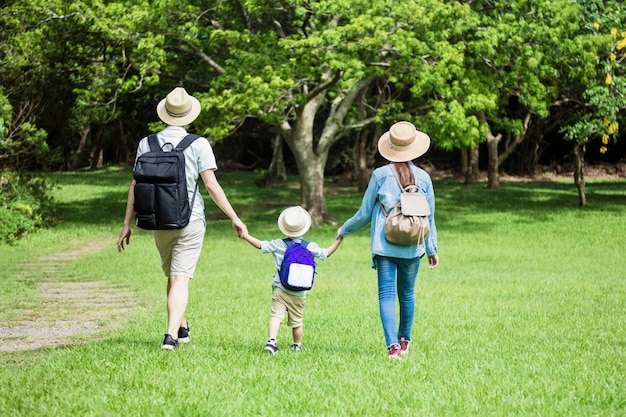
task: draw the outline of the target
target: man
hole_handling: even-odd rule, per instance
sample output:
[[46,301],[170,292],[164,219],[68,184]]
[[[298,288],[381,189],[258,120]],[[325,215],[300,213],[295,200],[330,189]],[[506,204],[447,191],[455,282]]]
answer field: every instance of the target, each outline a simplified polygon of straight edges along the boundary
[[[185,167],[188,198],[192,206],[189,224],[181,229],[153,230],[154,239],[161,257],[162,270],[168,278],[167,291],[167,306],[168,318],[167,329],[162,348],[172,350],[177,348],[178,344],[190,341],[189,334],[189,325],[185,317],[189,294],[189,281],[193,276],[202,248],[206,227],[203,198],[200,193],[195,193],[198,177],[200,177],[215,204],[229,217],[235,230],[240,238],[247,233],[246,225],[240,220],[230,203],[215,176],[217,165],[211,146],[206,138],[198,138],[185,149]],[[168,94],[157,106],[157,113],[160,119],[169,126],[156,135],[160,146],[169,143],[175,147],[187,134],[186,127],[196,119],[201,110],[200,103],[183,88],[177,87]],[[136,183],[134,179],[130,184],[123,227],[117,242],[118,251],[123,251],[130,240],[135,198],[134,189]],[[137,151],[137,158],[150,150],[147,137],[140,141]]]

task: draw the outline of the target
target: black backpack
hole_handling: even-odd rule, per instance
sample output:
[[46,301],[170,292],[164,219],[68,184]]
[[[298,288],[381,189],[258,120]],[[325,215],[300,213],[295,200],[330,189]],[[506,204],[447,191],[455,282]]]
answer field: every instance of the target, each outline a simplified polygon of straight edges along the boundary
[[[134,190],[136,219],[136,224],[139,228],[150,230],[180,229],[188,225],[197,191],[197,180],[192,200],[190,205],[187,190],[184,149],[201,136],[189,134],[175,147],[169,143],[164,144],[162,148],[158,144],[157,135],[148,136],[150,151],[143,154],[138,157],[134,167],[134,178],[136,182]],[[172,147],[170,151],[162,150],[168,145]]]

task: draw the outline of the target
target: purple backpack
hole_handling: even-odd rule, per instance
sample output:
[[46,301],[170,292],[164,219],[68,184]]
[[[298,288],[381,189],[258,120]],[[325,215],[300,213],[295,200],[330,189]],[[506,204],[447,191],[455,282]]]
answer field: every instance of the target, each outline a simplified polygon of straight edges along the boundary
[[316,271],[316,265],[313,254],[306,248],[310,242],[303,240],[299,243],[294,242],[291,238],[287,238],[283,240],[287,247],[279,272],[280,279],[281,283],[286,289],[294,291],[300,291],[309,290],[312,288]]

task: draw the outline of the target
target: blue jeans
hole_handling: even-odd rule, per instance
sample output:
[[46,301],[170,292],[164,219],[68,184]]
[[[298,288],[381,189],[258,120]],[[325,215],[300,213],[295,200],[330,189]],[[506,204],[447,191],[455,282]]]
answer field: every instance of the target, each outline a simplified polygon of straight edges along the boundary
[[[376,255],[374,260],[378,275],[378,291],[380,314],[387,347],[398,342],[402,336],[406,340],[411,340],[411,334],[414,318],[415,303],[414,288],[420,263],[420,258],[407,259],[381,256]],[[399,303],[399,326],[396,325],[396,293]]]

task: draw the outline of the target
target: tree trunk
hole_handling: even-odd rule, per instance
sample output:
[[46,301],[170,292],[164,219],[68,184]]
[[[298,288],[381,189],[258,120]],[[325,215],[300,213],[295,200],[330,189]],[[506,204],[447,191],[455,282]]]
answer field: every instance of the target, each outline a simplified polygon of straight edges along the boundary
[[305,165],[299,165],[300,182],[301,186],[300,193],[300,205],[306,209],[311,215],[313,225],[318,225],[326,221],[328,221],[334,224],[335,221],[330,214],[327,209],[324,192],[324,169],[325,161],[321,162],[321,158],[308,159]]
[[498,151],[498,145],[502,137],[502,133],[494,136],[490,130],[487,134],[488,164],[488,183],[487,188],[491,190],[495,190],[499,189],[499,174]]
[[287,178],[283,155],[283,139],[278,133],[272,140],[272,159],[269,166],[269,171],[266,180],[266,186],[270,188],[282,185],[286,182]]
[[336,97],[331,104],[321,133],[318,140],[314,142],[314,134],[313,130],[316,114],[324,101],[327,87],[338,80],[340,73],[335,73],[331,79],[333,72],[329,68],[323,73],[320,85],[310,92],[306,104],[296,109],[296,117],[292,124],[285,119],[278,125],[281,135],[290,148],[296,161],[300,178],[301,194],[300,205],[309,211],[312,219],[312,225],[316,226],[326,221],[336,223],[327,209],[324,192],[324,172],[330,148],[341,136],[344,128],[344,119],[356,100],[370,84],[373,79],[369,78],[360,81],[342,97]]
[[103,150],[104,146],[103,142],[104,134],[104,127],[98,127],[95,132],[93,136],[92,145],[90,153],[90,171],[103,166]]
[[[120,118],[119,123],[119,134],[121,149],[118,146],[118,161],[120,161],[125,165],[123,166],[128,166],[134,159],[131,155],[128,143],[128,139],[124,127],[123,122]],[[121,159],[119,154],[119,153],[121,153]]]
[[371,174],[371,169],[374,164],[377,150],[377,144],[378,138],[383,134],[381,125],[376,125],[371,135],[369,134],[371,129],[363,129],[359,134],[355,145],[354,158],[355,163],[354,170],[354,177],[356,186],[359,191],[364,192],[368,186]]
[[586,206],[585,183],[585,178],[584,173],[585,169],[584,162],[585,149],[585,145],[577,142],[574,145],[574,178],[576,187],[578,191],[579,201],[579,206],[584,207]]
[[455,174],[461,176],[459,175],[464,175],[468,172],[469,166],[469,159],[468,148],[463,148],[459,149],[459,156],[458,162],[459,164],[458,169]]
[[84,152],[85,152],[86,144],[88,138],[91,130],[90,126],[86,126],[82,131],[78,149],[73,162],[71,166],[71,170],[75,170],[79,168],[82,164]]
[[479,165],[479,149],[478,145],[468,150],[469,158],[468,167],[465,173],[465,185],[472,185],[478,183]]

